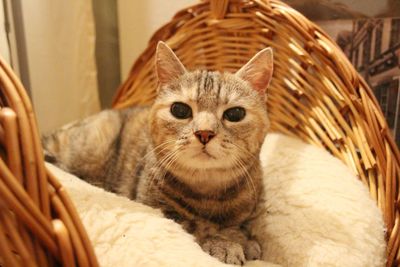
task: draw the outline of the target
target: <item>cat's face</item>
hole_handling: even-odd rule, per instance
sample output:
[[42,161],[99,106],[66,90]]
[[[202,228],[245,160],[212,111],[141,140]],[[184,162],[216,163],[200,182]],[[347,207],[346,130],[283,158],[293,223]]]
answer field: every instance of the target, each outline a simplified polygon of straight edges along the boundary
[[236,74],[201,71],[187,72],[172,51],[164,44],[160,44],[157,53],[157,72],[160,83],[158,96],[153,106],[150,118],[151,134],[159,161],[166,167],[172,169],[176,167],[191,169],[218,169],[231,168],[238,165],[247,166],[247,162],[258,158],[259,151],[269,125],[266,109],[264,94],[272,73],[272,53],[269,49],[261,52],[240,70]]

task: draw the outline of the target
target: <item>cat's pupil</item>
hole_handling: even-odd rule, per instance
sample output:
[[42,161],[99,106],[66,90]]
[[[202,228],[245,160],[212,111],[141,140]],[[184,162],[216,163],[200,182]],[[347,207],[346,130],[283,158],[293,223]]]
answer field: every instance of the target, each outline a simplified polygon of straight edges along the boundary
[[224,119],[225,119],[232,122],[236,122],[240,121],[245,117],[246,113],[244,108],[240,107],[232,107],[234,108],[227,109],[224,113],[223,115]]
[[192,111],[189,105],[180,102],[176,102],[171,105],[171,109],[170,110],[172,115],[177,118],[180,119],[186,119],[192,116]]

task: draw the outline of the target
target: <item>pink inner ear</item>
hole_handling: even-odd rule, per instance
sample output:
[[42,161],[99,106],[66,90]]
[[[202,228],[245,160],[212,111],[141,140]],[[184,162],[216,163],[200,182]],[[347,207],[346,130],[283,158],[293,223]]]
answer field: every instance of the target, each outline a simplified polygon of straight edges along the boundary
[[246,81],[249,82],[253,89],[254,89],[261,94],[264,95],[265,91],[269,84],[272,76],[273,68],[273,53],[271,48],[265,48],[259,52],[242,67],[236,74],[237,76]]
[[272,71],[268,69],[263,69],[262,71],[255,73],[252,75],[248,75],[251,76],[247,79],[255,90],[261,93],[264,93],[269,84],[271,77]]
[[259,66],[255,65],[251,65],[239,72],[239,76],[244,80],[248,82],[249,82],[253,89],[260,93],[260,94],[264,94],[266,89],[268,86],[271,79],[272,73],[272,66],[269,67],[271,68],[265,67],[259,68]]

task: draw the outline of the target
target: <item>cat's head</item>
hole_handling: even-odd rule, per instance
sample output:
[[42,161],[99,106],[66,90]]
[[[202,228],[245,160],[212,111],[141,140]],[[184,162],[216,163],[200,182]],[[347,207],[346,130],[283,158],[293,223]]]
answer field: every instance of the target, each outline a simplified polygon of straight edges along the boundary
[[272,49],[268,48],[259,52],[235,74],[214,72],[203,70],[187,71],[172,50],[165,44],[161,42],[157,46],[156,59],[156,71],[159,82],[158,95],[152,109],[150,117],[150,128],[153,141],[159,161],[169,168],[204,169],[219,169],[230,168],[239,164],[246,165],[248,161],[258,158],[259,151],[269,125],[265,102],[265,91],[271,79],[273,67]]

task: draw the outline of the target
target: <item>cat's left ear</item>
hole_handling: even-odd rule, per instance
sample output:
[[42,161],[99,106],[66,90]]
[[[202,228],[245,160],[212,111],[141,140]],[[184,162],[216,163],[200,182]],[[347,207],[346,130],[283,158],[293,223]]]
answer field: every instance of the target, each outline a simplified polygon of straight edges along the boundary
[[253,88],[254,89],[261,94],[264,95],[265,91],[269,84],[272,77],[273,69],[273,52],[271,48],[265,48],[259,52],[251,59],[239,70],[237,71],[235,75],[246,81],[250,83]]
[[176,79],[187,71],[181,62],[172,50],[168,45],[161,41],[157,44],[156,56],[155,54],[156,62],[155,61],[156,68],[156,73],[160,84],[166,84]]

